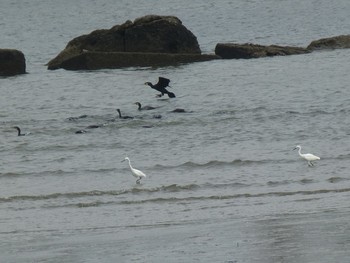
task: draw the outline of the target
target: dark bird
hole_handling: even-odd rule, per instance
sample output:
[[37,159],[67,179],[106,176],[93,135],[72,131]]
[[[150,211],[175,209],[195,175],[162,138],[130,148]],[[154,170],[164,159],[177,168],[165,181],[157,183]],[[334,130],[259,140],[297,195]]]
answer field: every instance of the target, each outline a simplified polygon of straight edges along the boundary
[[76,134],[84,134],[87,132],[84,130],[79,130],[74,133]]
[[138,105],[138,109],[139,111],[144,110],[151,110],[156,109],[156,107],[148,106],[143,106],[143,108],[140,102],[135,102],[136,105]]
[[182,113],[186,112],[185,109],[179,108],[177,108],[172,111],[170,112],[178,113]]
[[72,121],[77,121],[78,119],[87,118],[87,115],[81,115],[77,117],[71,117],[67,118],[67,120]]
[[119,116],[119,118],[124,119],[132,119],[135,117],[127,116],[122,116],[120,109],[117,109]]
[[17,126],[14,126],[16,127],[12,127],[15,128],[18,132],[18,136],[24,136],[28,134],[25,134],[21,133],[21,129]]
[[92,129],[94,129],[99,128],[103,125],[90,125],[85,128]]
[[150,82],[146,82],[145,85],[147,85],[156,90],[162,93],[158,95],[158,97],[162,97],[164,94],[168,94],[169,98],[174,98],[176,97],[174,93],[168,91],[168,90],[165,88],[169,86],[170,80],[166,78],[162,77],[159,77],[158,83],[154,85]]

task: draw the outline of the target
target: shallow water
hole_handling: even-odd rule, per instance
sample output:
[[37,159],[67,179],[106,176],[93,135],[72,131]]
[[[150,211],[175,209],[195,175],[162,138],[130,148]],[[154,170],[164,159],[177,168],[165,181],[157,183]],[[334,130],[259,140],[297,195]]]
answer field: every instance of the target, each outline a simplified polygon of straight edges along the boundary
[[[0,79],[0,120],[2,128],[0,135],[0,208],[1,262],[165,262],[225,262],[345,262],[349,257],[349,171],[350,147],[348,143],[350,102],[348,84],[349,50],[322,51],[304,55],[246,60],[213,61],[160,68],[130,68],[126,69],[70,72],[62,70],[48,71],[44,65],[62,49],[70,39],[98,28],[106,28],[149,13],[177,15],[197,37],[204,53],[213,52],[217,42],[251,42],[261,44],[283,44],[305,46],[315,39],[348,33],[343,29],[350,26],[348,2],[306,1],[236,1],[209,2],[193,1],[184,5],[184,1],[146,3],[139,1],[81,1],[52,3],[39,1],[6,1],[0,10],[0,22],[3,34],[0,47],[21,49],[26,55],[28,75]],[[171,79],[171,90],[177,95],[176,99],[156,99],[154,91],[142,84],[146,81],[155,82],[160,75]],[[293,149],[297,143],[303,146],[302,152],[310,152],[322,158],[309,168]],[[138,186],[123,158],[129,156],[133,165],[148,175]],[[153,111],[139,112],[133,102],[160,107]],[[126,115],[136,116],[133,120],[117,119],[117,107]],[[30,135],[18,137],[12,127],[17,125]],[[171,113],[174,108],[185,108],[187,113]],[[103,125],[95,130],[86,128],[95,124]],[[74,134],[81,129],[87,130],[86,134]],[[153,115],[161,115],[162,119],[154,119]]]

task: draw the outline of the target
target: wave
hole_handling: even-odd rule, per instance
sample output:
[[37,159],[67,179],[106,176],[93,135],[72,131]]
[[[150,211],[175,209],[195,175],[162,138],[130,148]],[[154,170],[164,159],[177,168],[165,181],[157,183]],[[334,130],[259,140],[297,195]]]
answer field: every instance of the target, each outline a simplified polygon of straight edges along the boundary
[[173,185],[164,186],[153,188],[137,188],[137,187],[129,189],[121,190],[116,190],[104,191],[96,190],[80,192],[60,193],[56,193],[44,195],[20,195],[5,197],[0,198],[0,202],[26,201],[36,201],[53,199],[66,198],[70,199],[79,198],[98,196],[116,196],[123,195],[131,193],[132,194],[148,193],[163,192],[170,192],[187,191],[194,190],[201,187],[195,184],[182,185],[172,184]]
[[152,168],[159,169],[180,168],[208,168],[213,167],[230,165],[241,166],[256,164],[263,164],[273,162],[279,162],[277,163],[285,162],[289,162],[289,160],[274,160],[270,159],[260,160],[249,160],[235,159],[231,161],[227,161],[211,160],[209,161],[204,163],[200,163],[189,161],[181,164],[175,165],[165,165],[157,164]]
[[[293,191],[281,191],[254,193],[218,194],[217,193],[221,193],[220,188],[232,189],[237,188],[244,188],[250,185],[240,183],[222,184],[215,184],[207,183],[202,185],[194,184],[180,185],[174,184],[152,188],[142,188],[136,187],[128,189],[102,191],[96,190],[80,192],[60,193],[55,193],[44,195],[19,195],[0,198],[0,203],[7,203],[21,201],[43,201],[63,198],[70,199],[73,203],[64,205],[64,206],[89,207],[110,204],[137,204],[144,203],[181,202],[213,200],[248,198],[257,198],[274,196],[279,197],[299,195],[309,195],[309,196],[322,194],[350,192],[350,188],[332,189],[324,189]],[[105,196],[116,196],[128,195],[128,194],[141,196],[140,198],[115,199],[112,201],[95,200],[85,202],[73,201],[86,198]],[[202,192],[197,191],[204,189],[220,189],[215,191],[208,191],[208,193],[216,193],[212,195],[197,195]],[[170,194],[176,192],[190,192],[191,196],[181,197],[172,195]],[[328,181],[332,183],[336,183],[348,179],[336,177],[332,177]],[[151,193],[169,193],[169,195],[159,197],[149,198]],[[287,181],[281,182],[267,182],[271,186],[291,183]],[[51,207],[58,207],[54,205]],[[60,207],[63,205],[57,205]]]
[[0,173],[0,177],[6,178],[7,177],[11,178],[16,177],[22,176],[24,174],[20,173],[10,172],[6,172],[4,173]]
[[[54,176],[73,175],[77,173],[74,169],[68,170],[56,169],[58,170],[46,170],[38,172],[17,172],[19,173],[14,172],[10,172],[0,173],[0,178],[4,178],[25,177],[35,177]],[[86,169],[80,170],[84,173],[106,173],[115,171],[115,168],[102,168],[100,169]]]
[[314,195],[332,193],[337,193],[350,192],[350,188],[346,188],[344,189],[324,189],[304,191],[282,192],[270,192],[254,194],[246,193],[230,195],[222,195],[200,196],[195,196],[179,198],[179,197],[162,198],[158,198],[139,200],[129,200],[121,201],[120,204],[125,204],[129,205],[132,204],[153,203],[157,203],[182,202],[196,201],[217,200],[226,200],[244,198],[253,198],[268,197],[275,196],[279,197],[299,195],[310,195],[310,196]]

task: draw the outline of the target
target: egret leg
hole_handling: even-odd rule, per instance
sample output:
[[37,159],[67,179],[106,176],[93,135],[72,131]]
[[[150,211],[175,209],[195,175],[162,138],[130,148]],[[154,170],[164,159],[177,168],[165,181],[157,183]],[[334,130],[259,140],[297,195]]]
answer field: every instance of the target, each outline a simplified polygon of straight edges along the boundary
[[313,165],[314,164],[310,161],[308,161],[308,164],[311,168]]
[[140,178],[136,180],[136,184],[140,184],[140,182],[141,178]]

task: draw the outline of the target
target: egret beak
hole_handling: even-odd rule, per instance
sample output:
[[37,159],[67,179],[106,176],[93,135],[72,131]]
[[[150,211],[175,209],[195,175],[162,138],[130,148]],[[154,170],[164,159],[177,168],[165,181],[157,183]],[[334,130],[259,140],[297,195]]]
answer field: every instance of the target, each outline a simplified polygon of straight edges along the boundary
[[296,147],[294,148],[292,149],[295,150],[298,148]]
[[120,162],[124,162],[126,160],[124,159]]

